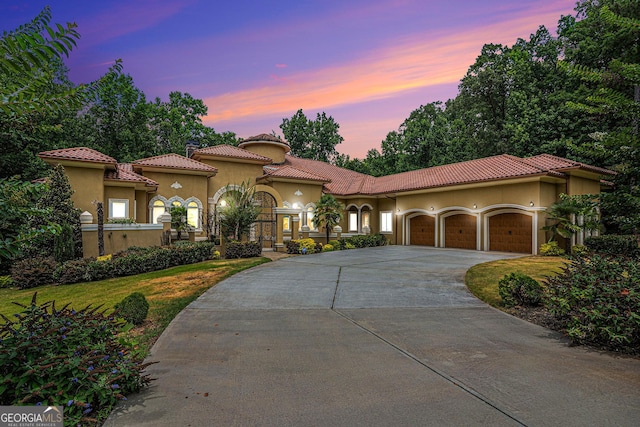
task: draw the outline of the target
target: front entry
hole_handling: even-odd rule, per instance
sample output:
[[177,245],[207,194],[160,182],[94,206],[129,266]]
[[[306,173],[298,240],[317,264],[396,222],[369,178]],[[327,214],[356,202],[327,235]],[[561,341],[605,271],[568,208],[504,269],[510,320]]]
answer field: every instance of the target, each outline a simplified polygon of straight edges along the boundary
[[427,215],[419,215],[421,216],[414,217],[410,219],[410,245],[435,246],[435,218]]
[[276,235],[276,216],[273,211],[276,206],[275,198],[270,194],[263,191],[255,192],[254,199],[256,204],[262,207],[262,211],[255,223],[255,236],[252,236],[259,242],[260,242],[263,248],[273,248]]
[[445,230],[444,234],[445,240],[445,247],[449,248],[472,249],[477,249],[477,226],[476,217],[468,214],[458,214],[444,218],[444,224]]

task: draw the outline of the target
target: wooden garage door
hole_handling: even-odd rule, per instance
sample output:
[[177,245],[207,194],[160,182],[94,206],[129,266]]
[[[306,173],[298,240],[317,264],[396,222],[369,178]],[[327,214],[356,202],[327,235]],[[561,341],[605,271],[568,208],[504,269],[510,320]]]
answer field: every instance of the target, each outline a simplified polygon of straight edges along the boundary
[[522,253],[532,253],[532,217],[526,215],[515,213],[505,213],[496,215],[489,218],[489,250],[494,251],[498,251]]
[[450,248],[475,249],[477,248],[476,242],[477,232],[477,228],[476,217],[464,214],[450,216],[445,218],[445,247]]
[[411,245],[435,246],[435,220],[432,216],[422,215],[410,219],[410,241]]

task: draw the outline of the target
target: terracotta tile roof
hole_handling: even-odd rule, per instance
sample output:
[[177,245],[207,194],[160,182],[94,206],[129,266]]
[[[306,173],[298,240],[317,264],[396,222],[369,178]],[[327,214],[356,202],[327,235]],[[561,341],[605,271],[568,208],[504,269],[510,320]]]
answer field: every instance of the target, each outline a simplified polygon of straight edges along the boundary
[[131,164],[134,169],[145,166],[165,168],[172,169],[189,170],[216,173],[217,169],[213,167],[197,161],[174,153],[173,153],[137,160]]
[[159,184],[155,181],[151,179],[138,174],[134,171],[132,165],[127,163],[123,164],[118,164],[115,170],[111,171],[106,171],[104,178],[106,180],[115,181],[136,182],[143,183],[148,186],[158,186]]
[[335,166],[324,162],[307,159],[303,159],[287,155],[283,166],[291,166],[297,169],[310,172],[325,178],[328,182],[325,186],[326,191],[335,195],[348,195],[361,193],[363,188],[369,188],[375,178],[364,174]]
[[331,180],[322,176],[317,175],[308,171],[302,170],[289,165],[285,165],[280,167],[270,166],[266,166],[263,168],[265,173],[261,178],[275,177],[284,178],[303,180],[324,182],[327,183]]
[[377,178],[374,188],[374,193],[386,193],[424,189],[455,185],[490,181],[527,176],[547,174],[549,171],[524,162],[520,158],[509,155],[500,155],[491,157],[406,172]]
[[272,162],[270,158],[256,154],[247,150],[233,146],[224,144],[222,145],[212,146],[198,149],[194,151],[193,156],[196,160],[199,156],[204,155],[221,157],[259,161],[268,164]]
[[77,147],[73,148],[68,148],[42,152],[37,155],[44,159],[69,160],[81,161],[95,163],[101,163],[114,165],[118,162],[113,158],[93,149],[85,147]]
[[562,171],[572,169],[580,169],[604,175],[616,175],[613,171],[589,165],[568,159],[546,154],[539,155],[522,159],[526,163],[551,171]]

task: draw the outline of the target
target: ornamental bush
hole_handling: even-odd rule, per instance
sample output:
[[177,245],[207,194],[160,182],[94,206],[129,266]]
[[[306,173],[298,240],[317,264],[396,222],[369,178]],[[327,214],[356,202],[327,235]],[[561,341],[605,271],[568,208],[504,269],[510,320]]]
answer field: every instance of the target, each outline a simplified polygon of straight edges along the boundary
[[138,325],[142,324],[148,315],[149,305],[144,295],[139,292],[134,292],[126,297],[119,303],[115,305],[115,311],[114,315],[121,317],[134,325]]
[[588,344],[613,350],[633,354],[640,354],[640,265],[636,260],[626,257],[615,257],[596,255],[589,255],[575,258],[559,274],[546,280],[545,304],[552,315],[562,324],[571,340],[575,343]]
[[142,372],[147,365],[141,363],[139,355],[133,352],[134,343],[128,342],[121,334],[123,324],[92,307],[87,307],[78,311],[68,307],[57,308],[52,301],[37,305],[35,293],[31,305],[25,306],[14,322],[3,316],[5,323],[0,326],[0,405],[64,405],[65,425],[94,425],[104,420],[118,400],[124,400],[127,394],[138,391],[149,383],[150,378]]
[[322,246],[322,252],[329,252],[334,250],[334,248],[331,244],[327,244]]
[[[342,249],[361,248],[370,247],[384,246],[388,244],[388,241],[385,236],[378,233],[374,234],[368,235],[356,235],[346,238],[341,238],[340,241]],[[347,243],[348,244],[353,247],[347,247]]]
[[15,285],[21,289],[26,289],[38,286],[55,283],[54,272],[59,265],[53,257],[31,257],[15,262],[11,268],[11,276]]
[[498,291],[505,307],[512,307],[517,305],[526,306],[536,306],[540,304],[542,298],[543,292],[541,285],[534,279],[522,273],[517,272],[504,276],[499,282],[498,287]]
[[640,251],[637,238],[633,235],[605,235],[601,236],[593,236],[585,238],[585,246],[595,253],[602,255],[609,255],[613,256],[620,255],[631,257],[640,257]]
[[225,258],[228,259],[246,258],[257,257],[261,256],[262,252],[262,248],[260,242],[242,242],[232,241],[226,244]]
[[541,245],[540,250],[540,255],[545,256],[560,256],[565,255],[565,250],[559,247],[557,242],[555,241],[550,241],[552,242],[545,243]]
[[331,240],[327,243],[332,246],[334,250],[340,250],[342,249],[341,244],[342,243],[338,240]]

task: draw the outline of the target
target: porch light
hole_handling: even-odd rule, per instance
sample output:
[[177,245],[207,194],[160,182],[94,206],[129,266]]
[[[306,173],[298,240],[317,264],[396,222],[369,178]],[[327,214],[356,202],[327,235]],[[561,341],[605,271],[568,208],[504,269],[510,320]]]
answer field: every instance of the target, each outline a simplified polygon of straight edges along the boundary
[[477,204],[473,204],[473,208],[476,209],[477,208]]
[[434,209],[433,205],[432,207],[431,205],[430,210],[433,211]]
[[533,201],[529,201],[531,202],[529,203],[532,208],[534,206],[534,202]]
[[220,205],[221,207],[225,207],[226,205],[226,199],[225,201],[224,199],[220,201]]

